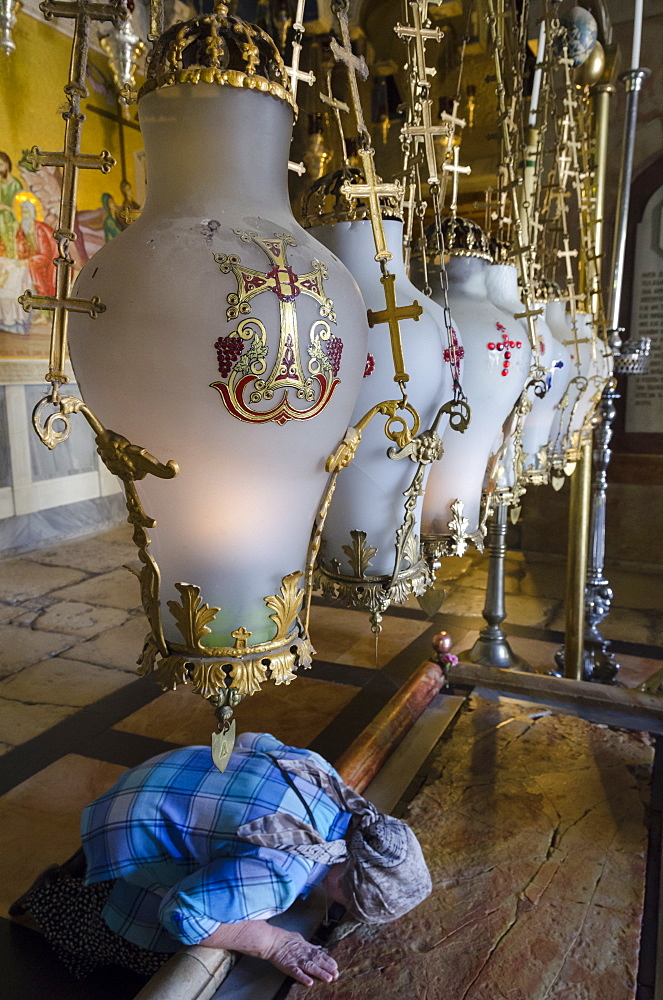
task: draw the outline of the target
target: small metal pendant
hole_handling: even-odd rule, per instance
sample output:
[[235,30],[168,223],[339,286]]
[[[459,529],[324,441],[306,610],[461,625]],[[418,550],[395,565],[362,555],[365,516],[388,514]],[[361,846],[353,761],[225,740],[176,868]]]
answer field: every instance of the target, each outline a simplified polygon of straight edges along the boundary
[[513,525],[516,526],[519,520],[522,510],[522,506],[515,506],[510,509],[510,518]]
[[212,758],[215,765],[222,774],[226,768],[234,747],[236,731],[236,723],[234,719],[225,733],[214,732],[212,735]]
[[561,475],[557,472],[553,471],[551,475],[551,479],[550,481],[552,486],[555,491],[559,491],[563,487],[566,477],[563,475]]

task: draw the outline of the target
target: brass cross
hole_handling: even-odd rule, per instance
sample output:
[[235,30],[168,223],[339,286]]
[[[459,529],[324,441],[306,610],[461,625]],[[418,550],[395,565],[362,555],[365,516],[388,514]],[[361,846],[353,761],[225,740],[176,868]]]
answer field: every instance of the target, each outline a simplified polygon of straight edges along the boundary
[[367,310],[368,323],[370,328],[383,323],[388,324],[394,358],[395,372],[394,381],[401,383],[407,382],[410,376],[405,373],[399,324],[399,320],[411,318],[417,321],[424,311],[416,299],[411,305],[398,307],[396,303],[395,282],[395,274],[382,275],[380,280],[384,288],[387,307],[383,310],[375,312],[371,309]]
[[293,28],[295,36],[292,42],[292,65],[284,67],[290,79],[291,90],[294,101],[297,102],[297,95],[298,83],[300,80],[312,86],[316,78],[313,72],[304,73],[299,68],[302,49],[301,40],[304,33],[303,17],[306,0],[298,0]]
[[340,26],[343,45],[339,45],[335,38],[331,38],[331,48],[334,58],[338,61],[343,62],[347,69],[351,92],[353,109],[355,114],[358,133],[365,139],[370,140],[370,136],[364,120],[357,80],[357,74],[363,80],[368,79],[369,69],[363,56],[357,58],[352,51],[348,20],[349,0],[333,0],[332,7]]
[[365,184],[346,182],[341,187],[341,191],[346,198],[357,199],[366,198],[368,202],[370,215],[376,247],[375,261],[385,261],[392,260],[392,255],[387,247],[382,220],[379,198],[381,196],[401,198],[402,189],[398,183],[379,183],[375,173],[373,150],[360,149],[359,153],[362,163],[364,175],[366,180]]
[[418,102],[420,113],[420,121],[415,124],[407,124],[403,126],[401,135],[423,139],[427,166],[429,175],[428,184],[438,184],[437,163],[434,142],[434,136],[441,136],[450,137],[451,131],[448,123],[434,125],[432,119],[432,100],[428,98],[421,98]]
[[127,18],[127,8],[122,2],[106,3],[91,0],[43,0],[39,7],[48,21],[53,17],[72,18],[75,22],[69,78],[65,91],[69,107],[62,114],[65,124],[64,149],[58,152],[45,152],[34,146],[25,160],[35,169],[47,165],[62,167],[62,175],[59,224],[53,235],[58,245],[58,257],[56,261],[56,296],[38,296],[28,291],[19,298],[26,311],[36,308],[51,310],[53,314],[48,381],[65,384],[68,380],[64,370],[66,356],[67,322],[68,311],[88,312],[92,318],[104,309],[97,298],[88,301],[69,297],[74,263],[69,253],[69,243],[76,238],[74,231],[78,169],[98,169],[105,173],[109,172],[115,161],[108,151],[104,149],[99,155],[81,154],[81,133],[85,116],[81,110],[80,101],[88,96],[86,85],[87,56],[91,23],[95,21],[111,21],[118,29]]
[[330,68],[327,74],[327,93],[319,92],[319,97],[322,103],[332,108],[334,115],[339,135],[342,156],[345,166],[349,168],[349,163],[343,130],[341,116],[340,112],[349,113],[350,109],[346,103],[333,97],[331,81],[332,71]]
[[453,164],[443,163],[443,171],[452,173],[453,179],[452,195],[449,208],[453,214],[457,209],[458,187],[458,175],[461,173],[468,175],[471,173],[471,166],[459,166],[459,146],[453,146]]
[[415,41],[415,57],[417,78],[416,83],[419,87],[428,90],[429,82],[428,78],[434,76],[437,71],[433,68],[427,68],[425,60],[425,40],[432,39],[439,43],[445,35],[440,28],[423,27],[419,2],[415,0],[409,4],[412,11],[413,26],[396,24],[394,31],[400,39],[406,38]]

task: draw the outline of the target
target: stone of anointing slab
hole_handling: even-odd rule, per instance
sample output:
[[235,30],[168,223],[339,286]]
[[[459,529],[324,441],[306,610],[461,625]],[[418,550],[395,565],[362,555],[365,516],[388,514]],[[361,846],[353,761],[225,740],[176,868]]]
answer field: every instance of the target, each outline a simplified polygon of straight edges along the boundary
[[420,839],[431,870],[434,893],[412,913],[392,924],[359,928],[331,948],[342,972],[337,984],[291,988],[289,1000],[305,996],[309,1000],[413,1000],[420,997],[430,1000],[627,1000],[635,996],[647,842],[645,813],[654,751],[647,735],[609,729],[512,700],[495,702],[473,697],[437,750],[428,782],[412,803],[407,817]]

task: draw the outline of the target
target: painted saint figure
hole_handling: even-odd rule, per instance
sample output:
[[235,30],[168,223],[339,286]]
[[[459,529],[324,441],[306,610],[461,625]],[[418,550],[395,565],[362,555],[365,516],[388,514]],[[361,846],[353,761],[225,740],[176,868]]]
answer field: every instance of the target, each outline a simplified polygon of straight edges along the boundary
[[170,751],[125,772],[111,789],[84,809],[81,826],[83,848],[66,864],[48,869],[9,910],[14,919],[31,918],[72,973],[82,977],[100,965],[118,964],[149,976],[185,944],[227,949],[263,958],[305,986],[338,979],[336,960],[297,933],[267,923],[318,884],[358,920],[373,924],[393,921],[411,910],[430,894],[433,885],[418,841],[406,823],[385,814],[344,783],[332,766],[313,751],[287,746],[266,733],[245,733],[239,737],[223,774],[214,765],[209,747],[185,747]]
[[13,163],[7,153],[0,151],[0,255],[12,258],[17,258],[16,236],[19,224],[13,210],[14,199],[23,186],[20,180],[12,175]]
[[14,211],[19,220],[19,226],[16,237],[17,251],[17,258],[28,262],[32,288],[37,293],[43,295],[55,295],[55,268],[52,262],[57,255],[57,247],[50,227],[41,220],[41,208],[35,196],[27,191],[20,191],[16,196],[14,202]]

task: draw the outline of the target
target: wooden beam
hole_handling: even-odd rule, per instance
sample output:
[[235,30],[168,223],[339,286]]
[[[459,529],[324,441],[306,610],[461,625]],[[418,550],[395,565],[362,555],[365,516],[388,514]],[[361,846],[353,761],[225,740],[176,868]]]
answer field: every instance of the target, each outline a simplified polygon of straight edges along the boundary
[[[486,667],[466,662],[460,662],[456,665],[447,667],[445,671],[449,683],[483,688],[516,696],[525,700],[537,702],[554,702],[561,705],[572,705],[582,710],[602,711],[620,716],[625,728],[634,728],[632,722],[637,722],[637,728],[645,728],[649,731],[663,733],[663,697],[645,693],[632,689],[585,682],[520,671]],[[610,720],[610,724],[620,724]]]

